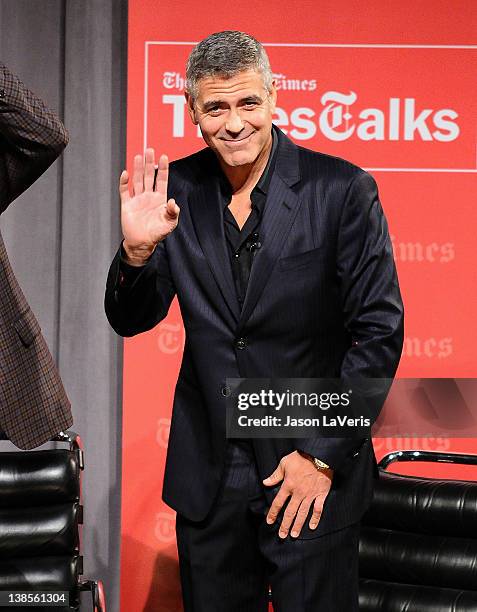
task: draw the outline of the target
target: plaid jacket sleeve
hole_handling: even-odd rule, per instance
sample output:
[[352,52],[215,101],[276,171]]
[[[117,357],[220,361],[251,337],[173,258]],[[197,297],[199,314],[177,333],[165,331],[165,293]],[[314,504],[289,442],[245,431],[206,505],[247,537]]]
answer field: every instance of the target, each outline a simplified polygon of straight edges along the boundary
[[21,81],[9,71],[6,66],[0,63],[0,214],[4,211],[13,200],[24,191],[46,170],[61,153],[68,141],[68,134],[60,119],[51,111],[44,104],[37,96],[27,89]]

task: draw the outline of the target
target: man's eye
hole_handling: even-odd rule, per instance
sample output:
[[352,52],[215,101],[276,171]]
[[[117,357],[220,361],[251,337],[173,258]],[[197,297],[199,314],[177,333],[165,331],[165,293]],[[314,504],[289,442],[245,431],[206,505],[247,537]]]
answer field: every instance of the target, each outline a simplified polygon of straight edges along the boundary
[[255,102],[249,102],[244,105],[244,107],[247,109],[252,109],[256,107],[257,105],[257,103]]

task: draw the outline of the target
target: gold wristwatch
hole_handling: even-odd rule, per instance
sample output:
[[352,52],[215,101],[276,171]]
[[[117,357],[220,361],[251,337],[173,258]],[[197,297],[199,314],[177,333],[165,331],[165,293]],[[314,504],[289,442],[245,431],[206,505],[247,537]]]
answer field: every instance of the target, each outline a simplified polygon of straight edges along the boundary
[[329,465],[317,458],[305,452],[299,450],[298,452],[313,463],[315,467],[318,471],[329,470],[331,469]]
[[320,471],[325,470],[329,470],[330,468],[331,467],[324,462],[318,459],[319,458],[312,457],[312,460],[316,468]]

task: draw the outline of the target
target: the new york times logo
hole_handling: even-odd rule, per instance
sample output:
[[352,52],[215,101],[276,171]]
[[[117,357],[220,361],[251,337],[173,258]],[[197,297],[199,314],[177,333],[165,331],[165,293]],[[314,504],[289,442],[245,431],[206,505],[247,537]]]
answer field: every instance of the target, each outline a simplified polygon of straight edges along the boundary
[[277,392],[270,389],[268,390],[263,389],[259,392],[251,393],[239,393],[237,397],[237,406],[239,410],[247,410],[251,407],[268,407],[278,411],[285,407],[297,407],[301,406],[316,407],[322,410],[327,410],[332,407],[346,407],[350,405],[350,395],[352,391],[340,393],[334,393],[324,392],[320,393],[312,392],[308,393],[300,392],[292,392],[288,390],[284,392]]

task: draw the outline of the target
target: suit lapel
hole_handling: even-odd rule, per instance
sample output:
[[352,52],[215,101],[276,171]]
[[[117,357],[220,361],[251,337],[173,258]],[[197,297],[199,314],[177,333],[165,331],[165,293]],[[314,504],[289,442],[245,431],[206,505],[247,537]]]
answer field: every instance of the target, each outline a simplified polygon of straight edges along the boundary
[[208,261],[211,272],[228,307],[236,323],[239,318],[239,307],[232,274],[224,231],[223,215],[221,209],[220,186],[213,168],[213,160],[209,160],[209,163],[204,163],[198,174],[196,187],[190,196],[191,202],[190,211],[200,245]]
[[298,153],[297,146],[279,130],[277,129],[279,139],[275,169],[270,184],[264,214],[260,224],[259,234],[262,246],[255,256],[252,267],[245,298],[239,322],[239,331],[243,327],[253,310],[270,277],[274,266],[300,206],[300,201],[295,192],[290,188],[300,181]]

